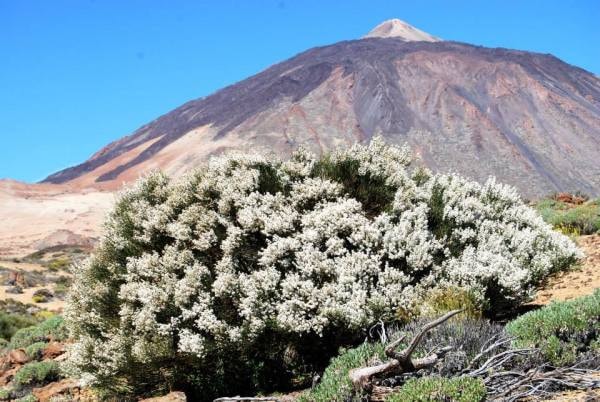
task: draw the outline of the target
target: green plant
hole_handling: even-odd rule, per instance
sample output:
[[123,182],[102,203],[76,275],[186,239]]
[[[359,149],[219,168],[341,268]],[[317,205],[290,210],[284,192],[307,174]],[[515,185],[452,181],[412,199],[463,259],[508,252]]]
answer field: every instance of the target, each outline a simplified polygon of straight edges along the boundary
[[59,365],[56,361],[52,360],[37,362],[30,362],[21,367],[14,376],[12,383],[18,389],[20,389],[24,386],[35,385],[40,385],[59,379],[61,373]]
[[12,349],[21,348],[25,348],[35,343],[51,340],[61,341],[66,339],[67,335],[67,330],[64,324],[64,319],[60,316],[54,316],[36,325],[21,329],[16,332],[11,339],[10,346]]
[[520,347],[538,347],[546,358],[555,365],[573,364],[578,354],[593,350],[598,341],[600,332],[600,289],[593,294],[569,301],[555,302],[538,310],[527,313],[509,323],[506,327],[507,331],[516,338],[515,344]]
[[40,342],[36,342],[30,345],[25,348],[25,352],[32,360],[36,360],[40,358],[44,349],[46,348],[47,344],[47,343],[42,341]]
[[42,295],[35,295],[32,297],[32,301],[35,303],[44,303],[48,301],[46,297]]
[[403,385],[399,391],[389,396],[386,400],[388,402],[437,402],[441,401],[448,402],[475,402],[484,401],[486,397],[486,388],[481,380],[467,377],[456,377],[452,378],[436,377],[422,377],[415,379],[410,379]]
[[0,338],[10,340],[11,338],[19,329],[31,326],[39,322],[39,320],[29,315],[21,314],[12,314],[0,312]]
[[483,308],[473,292],[469,290],[456,287],[447,287],[433,290],[426,299],[425,303],[431,310],[431,315],[436,316],[440,316],[447,312],[458,309],[462,309],[463,311],[460,316],[476,319],[481,318],[483,313]]
[[347,350],[341,350],[339,356],[334,358],[324,372],[318,385],[306,395],[301,396],[298,402],[343,402],[351,400],[361,400],[353,393],[353,387],[348,375],[351,370],[365,365],[377,358],[384,359],[384,346],[380,343],[364,343],[357,347]]
[[65,270],[68,268],[71,262],[68,258],[64,257],[60,257],[62,258],[58,258],[51,260],[48,264],[48,269],[52,271]]
[[568,204],[568,203],[552,199],[544,199],[536,204],[535,207],[544,219],[547,222],[557,229],[564,233],[576,235],[585,235],[600,232],[600,199],[590,200],[578,205]]
[[0,388],[0,400],[4,401],[6,400],[10,400],[11,398],[11,391],[8,389],[4,388]]

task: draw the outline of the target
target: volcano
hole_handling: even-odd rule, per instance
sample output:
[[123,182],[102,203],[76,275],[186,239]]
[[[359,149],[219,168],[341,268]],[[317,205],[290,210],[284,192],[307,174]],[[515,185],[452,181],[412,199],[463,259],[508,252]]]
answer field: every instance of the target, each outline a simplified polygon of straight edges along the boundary
[[498,180],[516,186],[526,198],[538,198],[557,191],[580,191],[592,196],[600,196],[600,79],[592,73],[566,63],[551,55],[499,48],[489,48],[445,40],[422,31],[400,20],[389,20],[380,24],[362,38],[310,49],[244,80],[207,96],[186,103],[103,148],[80,164],[50,175],[40,184],[28,185],[7,181],[0,184],[0,214],[5,221],[0,230],[0,254],[13,255],[32,250],[32,243],[48,244],[67,230],[70,238],[97,236],[101,218],[114,199],[111,193],[153,169],[161,169],[175,177],[205,163],[210,156],[233,150],[269,153],[284,157],[301,146],[320,153],[369,141],[373,136],[382,136],[389,143],[406,144],[412,148],[418,162],[436,172],[455,172],[481,182],[494,175]]

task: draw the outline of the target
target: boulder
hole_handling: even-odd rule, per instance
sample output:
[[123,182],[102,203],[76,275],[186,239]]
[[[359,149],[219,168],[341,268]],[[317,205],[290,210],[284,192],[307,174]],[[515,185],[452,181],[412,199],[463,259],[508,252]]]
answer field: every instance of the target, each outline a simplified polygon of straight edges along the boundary
[[20,365],[24,364],[30,361],[30,359],[27,355],[24,349],[14,349],[9,352],[7,356],[10,364],[13,365],[19,364]]
[[22,272],[14,271],[10,271],[6,280],[5,284],[11,286],[18,286],[22,288],[26,286],[25,277],[23,273]]
[[65,350],[65,345],[59,342],[53,341],[49,343],[48,344],[42,352],[42,355],[44,360],[49,359],[54,359],[64,354]]
[[21,294],[23,293],[23,289],[18,285],[14,285],[16,286],[12,286],[4,291],[8,294]]
[[[32,394],[36,397],[39,402],[48,402],[54,399],[59,396],[64,395],[68,395],[72,396],[79,393],[79,386],[75,380],[71,379],[65,379],[60,381],[51,383],[43,387],[33,389]],[[72,400],[79,400],[79,398],[72,398]]]

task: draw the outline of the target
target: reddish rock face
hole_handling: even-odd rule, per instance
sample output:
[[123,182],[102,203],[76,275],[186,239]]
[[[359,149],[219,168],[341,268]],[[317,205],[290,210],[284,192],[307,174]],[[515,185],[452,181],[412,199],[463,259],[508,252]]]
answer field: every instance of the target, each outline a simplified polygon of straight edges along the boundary
[[16,349],[10,351],[7,356],[8,356],[8,360],[11,365],[21,365],[26,363],[30,360],[29,358],[23,349]]
[[43,359],[53,359],[64,354],[65,350],[65,347],[63,343],[53,341],[51,342],[50,342],[42,352]]
[[259,150],[285,155],[301,145],[319,152],[357,142],[365,142],[378,133],[393,143],[408,143],[425,164],[436,171],[454,171],[481,181],[491,175],[516,186],[527,196],[534,197],[557,191],[582,191],[594,195],[600,194],[600,81],[591,73],[565,63],[550,55],[503,49],[493,49],[452,42],[405,41],[402,37],[375,38],[342,42],[309,50],[210,96],[189,102],[106,147],[84,163],[49,176],[45,181],[53,183],[83,183],[115,188],[138,177],[141,172],[158,166],[175,175],[202,163],[210,156],[228,149]]
[[65,396],[71,396],[69,400],[80,401],[86,400],[88,401],[96,399],[81,399],[79,393],[79,387],[76,381],[72,379],[65,379],[60,381],[51,383],[43,387],[33,389],[32,394],[36,397],[39,402],[48,402],[58,397]]

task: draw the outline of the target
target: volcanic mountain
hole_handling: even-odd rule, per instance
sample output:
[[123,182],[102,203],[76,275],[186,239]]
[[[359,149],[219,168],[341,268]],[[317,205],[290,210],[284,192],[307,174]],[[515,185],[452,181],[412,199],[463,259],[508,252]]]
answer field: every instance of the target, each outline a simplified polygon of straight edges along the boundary
[[[377,26],[363,38],[310,49],[244,80],[206,97],[190,101],[98,151],[87,161],[51,175],[38,185],[27,185],[11,182],[0,183],[0,215],[5,221],[0,227],[0,255],[13,255],[24,247],[31,251],[33,242],[47,244],[54,238],[92,237],[104,211],[113,202],[111,192],[134,180],[148,170],[159,168],[175,176],[204,163],[212,155],[235,149],[288,155],[300,145],[320,153],[382,135],[389,143],[410,145],[420,162],[435,171],[453,171],[480,181],[495,175],[500,181],[515,185],[526,197],[535,198],[556,191],[582,191],[591,195],[600,195],[600,79],[591,73],[562,61],[551,55],[498,48],[490,48],[443,40],[419,30],[400,20],[388,20]],[[17,231],[27,226],[27,235]]]
[[211,155],[230,149],[251,149],[286,155],[301,145],[318,152],[369,140],[373,135],[382,135],[389,143],[408,144],[425,165],[436,171],[454,171],[481,181],[492,175],[517,187],[526,197],[535,197],[556,191],[581,191],[595,195],[600,194],[600,79],[587,71],[570,65],[551,55],[514,50],[482,47],[438,39],[399,20],[390,20],[379,25],[363,38],[311,49],[249,78],[206,97],[191,101],[145,125],[130,135],[107,146],[83,163],[51,175],[44,182],[117,188],[149,169],[160,168],[176,175],[202,163]]

